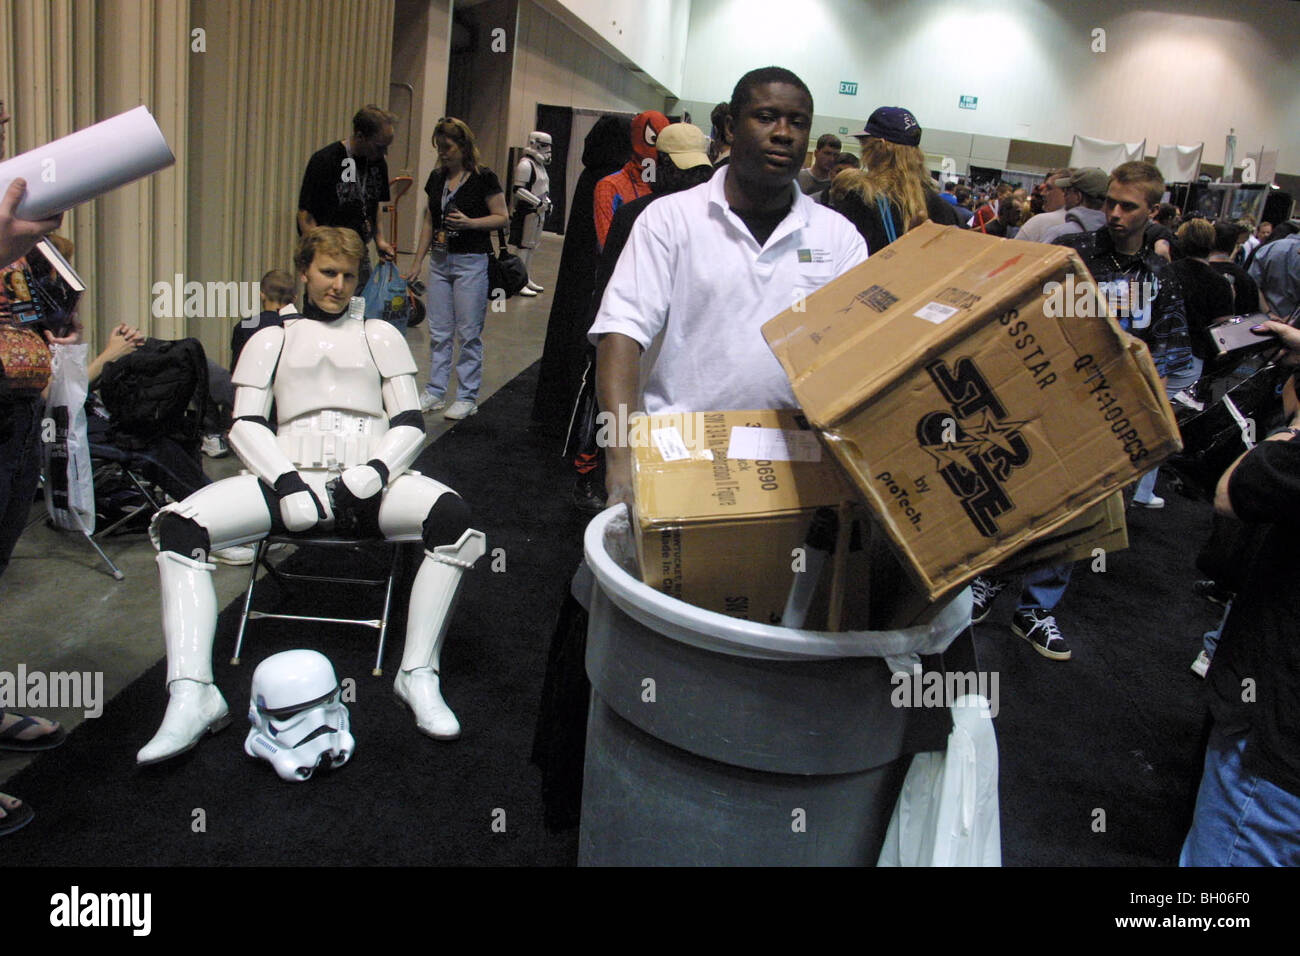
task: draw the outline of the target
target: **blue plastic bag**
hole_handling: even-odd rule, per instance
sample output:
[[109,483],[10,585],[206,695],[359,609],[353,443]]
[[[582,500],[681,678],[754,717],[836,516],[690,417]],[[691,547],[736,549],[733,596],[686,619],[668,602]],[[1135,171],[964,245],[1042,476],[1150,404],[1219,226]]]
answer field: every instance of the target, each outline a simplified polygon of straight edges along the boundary
[[395,264],[382,260],[370,277],[362,294],[365,301],[365,317],[370,318],[383,318],[404,334],[411,310],[411,299],[406,280],[402,278]]

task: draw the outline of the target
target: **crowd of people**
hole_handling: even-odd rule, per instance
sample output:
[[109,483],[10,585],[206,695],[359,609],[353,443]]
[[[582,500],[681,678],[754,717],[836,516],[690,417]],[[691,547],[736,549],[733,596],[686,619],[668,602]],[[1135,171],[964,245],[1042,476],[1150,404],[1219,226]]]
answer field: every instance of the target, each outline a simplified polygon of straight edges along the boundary
[[[758,329],[789,305],[791,287],[813,291],[925,222],[1073,248],[1101,287],[1151,289],[1151,296],[1117,296],[1119,325],[1145,342],[1171,402],[1206,403],[1205,376],[1222,365],[1206,331],[1222,317],[1259,312],[1258,334],[1275,336],[1280,364],[1300,364],[1300,333],[1284,322],[1300,307],[1300,237],[1292,223],[1213,222],[1168,205],[1164,178],[1150,162],[1127,162],[1111,170],[1059,167],[1029,191],[1007,181],[977,191],[958,179],[942,183],[926,167],[920,122],[906,108],[881,106],[865,122],[853,153],[832,133],[817,137],[807,168],[814,102],[805,83],[787,69],[770,67],[747,73],[711,115],[712,136],[651,109],[630,120],[604,117],[588,137],[570,214],[551,319],[563,388],[547,393],[544,412],[581,423],[573,408],[659,412],[795,407],[791,386]],[[472,129],[455,117],[439,119],[432,137],[439,161],[424,185],[427,202],[409,281],[425,278],[432,363],[422,388],[403,338],[371,321],[347,325],[348,302],[373,270],[369,245],[386,261],[397,257],[376,212],[389,193],[385,155],[397,120],[373,105],[356,113],[351,134],[310,157],[299,198],[296,273],[306,288],[301,311],[293,303],[294,275],[272,270],[262,279],[263,313],[233,340],[230,443],[252,473],[207,486],[162,510],[151,532],[160,553],[170,702],[159,733],[139,753],[141,764],[171,758],[229,719],[210,667],[214,604],[209,553],[253,543],[269,533],[347,525],[385,536],[419,534],[427,555],[413,589],[407,644],[396,688],[424,734],[454,738],[460,727],[440,692],[438,657],[460,576],[484,550],[468,509],[451,489],[406,472],[424,436],[422,415],[438,411],[453,421],[475,415],[482,372],[482,333],[489,295],[490,233],[509,223],[507,190],[479,154]],[[1215,510],[1271,527],[1204,664],[1215,723],[1184,863],[1300,863],[1300,686],[1300,607],[1291,584],[1295,493],[1300,490],[1300,418],[1292,383],[1284,393],[1287,425],[1227,468],[1218,485]],[[25,519],[35,484],[29,466],[43,383],[39,375],[5,395],[0,510],[5,513],[0,572]],[[1069,566],[1024,574],[1010,629],[1050,661],[1069,660],[1072,650],[1054,615],[1070,581]],[[569,438],[578,480],[574,501],[590,509],[632,501],[631,457],[627,447],[598,448],[590,431]],[[0,260],[11,262],[59,224],[13,218],[23,185],[15,181],[0,202]],[[0,714],[0,749],[36,749],[61,742],[62,728],[38,718]],[[973,623],[983,622],[1011,577],[975,580]],[[0,835],[31,819],[22,802],[0,794]],[[1161,509],[1155,468],[1137,482],[1133,506]],[[367,437],[330,457],[338,427]],[[1242,678],[1260,681],[1251,707],[1239,704]],[[123,355],[138,342],[126,327],[109,344]],[[27,342],[34,353],[65,342],[47,335]],[[268,420],[275,400],[279,438]]]

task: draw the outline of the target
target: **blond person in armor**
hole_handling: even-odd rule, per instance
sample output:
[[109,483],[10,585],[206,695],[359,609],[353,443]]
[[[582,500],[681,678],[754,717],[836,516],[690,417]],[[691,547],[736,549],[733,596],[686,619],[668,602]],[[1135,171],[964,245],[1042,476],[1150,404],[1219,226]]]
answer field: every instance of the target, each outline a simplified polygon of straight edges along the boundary
[[[246,344],[232,378],[236,389],[230,445],[246,466],[246,473],[208,486],[159,512],[151,527],[160,569],[169,702],[161,727],[136,758],[141,765],[155,763],[183,752],[230,721],[228,706],[213,681],[211,659],[217,609],[210,559],[211,550],[258,541],[270,533],[317,531],[424,542],[425,554],[411,590],[405,649],[394,692],[413,710],[419,730],[445,740],[460,735],[458,720],[441,696],[438,666],[441,647],[461,576],[485,552],[485,535],[470,527],[469,509],[450,488],[408,469],[425,441],[415,363],[403,339],[385,321],[364,320],[350,309],[364,247],[353,230],[317,226],[302,236],[294,263],[306,287],[302,315],[257,332]],[[279,428],[273,433],[266,418],[274,402]]]

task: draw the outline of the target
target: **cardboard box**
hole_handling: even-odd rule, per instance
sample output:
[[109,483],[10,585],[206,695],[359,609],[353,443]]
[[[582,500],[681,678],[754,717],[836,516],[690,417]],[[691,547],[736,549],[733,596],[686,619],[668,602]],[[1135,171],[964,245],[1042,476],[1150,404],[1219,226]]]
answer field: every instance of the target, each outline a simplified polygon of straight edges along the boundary
[[[798,412],[765,410],[712,412],[650,416],[640,435],[633,431],[634,531],[643,580],[659,591],[702,608],[761,623],[780,624],[790,591],[800,564],[807,561],[794,551],[804,547],[815,512],[820,508],[840,509],[859,497],[805,419]],[[828,604],[824,583],[820,609],[803,626],[825,628]]]
[[762,331],[791,381],[801,406],[862,494],[927,596],[934,601],[997,565],[1035,539],[1053,532],[1181,447],[1176,426],[1151,359],[1140,341],[1124,334],[1110,316],[1081,260],[1067,247],[1005,240],[927,222],[764,326]]
[[1041,536],[1013,555],[999,567],[999,571],[1023,571],[1082,560],[1092,562],[1097,556],[1096,552],[1099,548],[1107,555],[1126,549],[1128,541],[1123,492],[1115,492],[1054,532]]

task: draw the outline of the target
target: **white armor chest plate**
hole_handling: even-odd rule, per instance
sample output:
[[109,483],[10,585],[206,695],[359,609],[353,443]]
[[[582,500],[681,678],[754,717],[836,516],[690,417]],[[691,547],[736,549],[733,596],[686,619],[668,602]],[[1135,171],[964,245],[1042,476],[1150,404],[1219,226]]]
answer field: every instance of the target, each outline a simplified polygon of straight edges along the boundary
[[380,376],[365,336],[364,323],[346,316],[328,323],[304,318],[285,322],[285,337],[273,384],[278,423],[277,444],[299,468],[343,469],[366,463],[387,428],[387,416],[383,407]]
[[533,185],[528,185],[528,175],[516,176],[515,186],[526,188],[538,198],[544,200],[549,197],[549,174],[545,165],[530,153],[526,153],[535,174]]
[[549,174],[546,167],[539,162],[535,162],[536,175],[533,187],[530,191],[539,198],[545,200],[549,195]]

